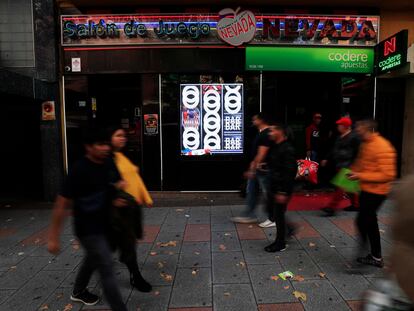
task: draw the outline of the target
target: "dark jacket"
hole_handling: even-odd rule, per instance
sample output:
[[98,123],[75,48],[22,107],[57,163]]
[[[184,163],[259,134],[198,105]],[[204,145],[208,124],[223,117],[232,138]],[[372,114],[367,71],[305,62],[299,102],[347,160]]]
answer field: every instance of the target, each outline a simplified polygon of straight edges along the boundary
[[287,140],[279,144],[276,144],[271,148],[270,153],[270,157],[269,166],[271,174],[271,184],[273,193],[285,193],[289,195],[291,194],[293,190],[294,182],[297,170],[297,165],[295,157],[295,151],[292,145]]
[[328,156],[328,160],[332,161],[337,169],[345,168],[349,168],[356,158],[358,154],[360,144],[360,140],[357,134],[353,131],[343,137],[339,136],[335,142],[333,148],[331,152]]

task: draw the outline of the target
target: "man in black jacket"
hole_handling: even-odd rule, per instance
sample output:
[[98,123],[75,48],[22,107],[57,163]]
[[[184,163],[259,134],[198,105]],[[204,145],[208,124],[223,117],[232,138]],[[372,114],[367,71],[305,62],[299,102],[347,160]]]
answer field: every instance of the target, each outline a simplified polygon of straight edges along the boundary
[[[344,168],[349,168],[357,156],[360,144],[360,140],[357,134],[352,131],[352,120],[348,117],[343,117],[336,122],[339,135],[334,145],[332,152],[327,156],[327,160],[322,160],[321,165],[325,167],[328,161],[333,163],[337,171],[338,171]],[[332,216],[334,215],[338,205],[344,196],[344,190],[337,188],[329,205],[321,210],[328,216]],[[359,206],[358,194],[347,194],[351,202],[351,205],[344,209],[348,211],[355,211]]]
[[297,168],[295,156],[295,150],[288,140],[286,129],[284,126],[278,125],[270,127],[270,136],[275,143],[270,152],[269,166],[271,174],[271,188],[274,200],[273,215],[272,221],[276,222],[277,233],[275,242],[266,247],[264,251],[271,252],[285,251],[286,247],[286,222],[285,215],[288,203],[292,194]]

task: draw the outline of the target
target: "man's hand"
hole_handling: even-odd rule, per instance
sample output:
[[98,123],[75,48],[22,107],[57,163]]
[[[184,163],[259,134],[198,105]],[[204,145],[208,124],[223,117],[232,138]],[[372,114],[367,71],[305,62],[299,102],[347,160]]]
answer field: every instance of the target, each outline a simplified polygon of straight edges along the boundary
[[355,181],[360,179],[360,178],[358,174],[354,172],[351,172],[346,175],[349,180],[351,180]]
[[306,157],[310,159],[312,154],[312,151],[307,151],[306,156]]
[[128,201],[124,199],[120,198],[118,198],[112,201],[113,206],[119,208],[126,207],[128,205]]
[[60,250],[60,245],[59,238],[55,237],[49,237],[47,246],[48,250],[51,254],[55,255],[59,254]]
[[288,201],[288,196],[285,194],[280,194],[280,193],[275,195],[275,199],[276,203],[281,204],[286,204]]

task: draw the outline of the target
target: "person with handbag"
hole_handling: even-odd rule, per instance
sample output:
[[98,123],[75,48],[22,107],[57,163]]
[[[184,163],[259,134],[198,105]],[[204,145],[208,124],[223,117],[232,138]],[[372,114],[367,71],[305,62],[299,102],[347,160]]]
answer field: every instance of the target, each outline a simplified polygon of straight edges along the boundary
[[[325,159],[321,161],[321,166],[325,168],[329,161],[334,165],[337,172],[345,168],[349,168],[356,158],[359,152],[360,140],[357,134],[352,129],[352,120],[348,117],[342,117],[336,122],[339,135],[335,142],[332,150]],[[345,194],[344,190],[338,187],[337,186],[328,205],[321,209],[326,216],[334,216],[339,204],[342,200]],[[350,211],[357,211],[359,207],[359,199],[357,193],[346,193],[349,199],[351,204],[343,210]]]
[[99,129],[88,129],[84,135],[85,156],[72,166],[71,166],[62,191],[56,200],[53,210],[51,224],[48,236],[48,251],[53,254],[58,254],[61,246],[59,237],[61,233],[65,218],[68,214],[66,210],[72,206],[73,212],[74,228],[75,234],[85,252],[85,257],[79,269],[70,299],[89,306],[97,304],[99,300],[98,296],[88,291],[87,287],[93,273],[97,270],[100,276],[104,294],[110,306],[112,311],[128,311],[123,301],[114,272],[111,250],[107,236],[107,232],[110,226],[110,210],[112,205],[120,208],[124,206],[122,200],[116,198],[115,193],[121,186],[121,178],[110,156],[111,147],[106,131]]
[[130,282],[133,287],[142,292],[151,292],[152,286],[144,279],[139,270],[136,251],[136,240],[142,237],[143,233],[142,214],[142,205],[153,206],[153,201],[144,183],[139,174],[139,168],[130,161],[122,152],[123,148],[126,146],[127,140],[125,131],[122,128],[116,127],[109,130],[113,152],[113,158],[116,166],[125,184],[122,190],[118,190],[117,197],[123,200],[126,206],[123,208],[113,208],[111,238],[112,245],[114,249],[119,249],[120,253],[120,261],[126,265],[130,273]]

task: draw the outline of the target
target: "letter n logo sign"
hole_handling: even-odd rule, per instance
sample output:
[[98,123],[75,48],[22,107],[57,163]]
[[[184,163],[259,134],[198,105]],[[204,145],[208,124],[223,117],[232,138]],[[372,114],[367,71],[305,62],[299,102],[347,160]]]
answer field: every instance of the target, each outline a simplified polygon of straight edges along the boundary
[[388,56],[390,53],[394,53],[396,50],[396,37],[394,37],[384,43],[384,56]]

